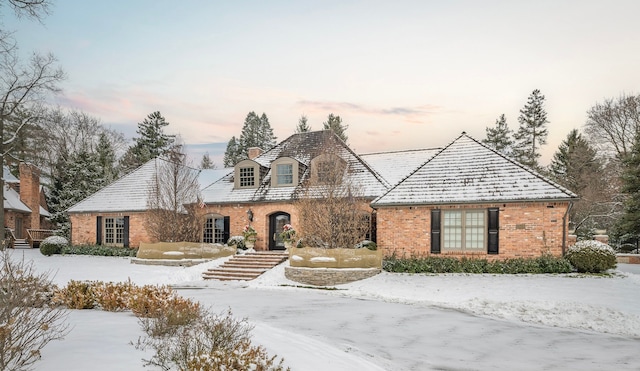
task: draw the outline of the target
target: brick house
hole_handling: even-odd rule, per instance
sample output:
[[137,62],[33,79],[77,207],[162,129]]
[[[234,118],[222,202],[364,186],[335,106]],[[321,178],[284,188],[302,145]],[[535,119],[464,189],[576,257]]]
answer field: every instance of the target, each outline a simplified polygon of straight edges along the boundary
[[[151,160],[137,169],[119,179],[71,207],[67,210],[71,223],[71,241],[72,245],[85,244],[92,244],[118,246],[135,248],[139,246],[140,242],[157,242],[151,237],[145,225],[148,214],[148,200],[155,175],[164,170],[169,162],[160,158]],[[227,170],[205,170],[189,169],[197,174],[199,183],[216,180]]]
[[577,196],[573,193],[477,141],[464,133],[371,204],[377,211],[378,245],[384,249],[386,255],[407,256],[441,255],[494,258],[535,257],[545,253],[562,256],[567,245],[568,225],[568,211],[571,203]]
[[43,190],[40,184],[40,171],[36,166],[25,163],[19,163],[19,178],[14,177],[9,171],[8,167],[3,167],[4,193],[4,199],[5,227],[9,228],[17,239],[23,239],[27,238],[27,230],[37,230],[51,227],[49,220],[50,215]]
[[[202,201],[197,209],[202,221],[202,242],[225,243],[232,235],[241,235],[246,224],[251,224],[258,233],[255,248],[259,250],[277,250],[285,248],[279,234],[284,224],[300,224],[294,201],[301,193],[305,180],[320,176],[326,161],[338,161],[344,165],[345,176],[362,190],[362,209],[370,214],[371,226],[370,236],[387,255],[410,256],[433,254],[490,258],[533,257],[543,253],[562,254],[567,244],[568,210],[576,195],[529,169],[478,142],[464,133],[445,148],[387,152],[357,155],[330,130],[293,134],[265,153],[255,147],[249,151],[249,158],[219,173],[219,179],[201,190]],[[144,230],[148,178],[156,171],[151,164],[147,164],[70,209],[73,243],[113,243],[104,237],[122,235],[122,245],[135,247],[141,242],[152,242]],[[329,145],[332,153],[323,151]]]

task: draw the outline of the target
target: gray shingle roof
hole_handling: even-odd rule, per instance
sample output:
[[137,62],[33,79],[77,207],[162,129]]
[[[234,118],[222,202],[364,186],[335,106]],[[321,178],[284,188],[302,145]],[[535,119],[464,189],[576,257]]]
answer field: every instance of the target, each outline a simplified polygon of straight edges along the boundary
[[5,185],[4,194],[4,200],[3,204],[5,210],[12,210],[25,213],[31,213],[31,209],[23,203],[20,199],[20,195],[13,189]]
[[434,149],[422,149],[364,154],[358,155],[391,184],[395,185],[420,166],[430,159],[442,149],[440,148]]
[[574,193],[547,179],[528,168],[506,157],[463,133],[463,134],[393,188],[373,202],[372,206],[426,204],[521,201],[546,200],[566,200],[576,198]]
[[[70,213],[83,212],[103,212],[144,211],[148,209],[147,204],[151,184],[157,171],[162,169],[163,165],[168,164],[168,161],[158,158],[151,160],[137,169],[117,180],[76,204],[66,211]],[[190,170],[197,171],[195,168]]]
[[[296,134],[286,139],[270,150],[257,157],[253,160],[265,168],[270,169],[271,163],[280,157],[289,157],[295,159],[307,169],[312,159],[323,153],[325,143],[329,143],[337,149],[337,155],[346,161],[351,182],[360,186],[364,197],[374,198],[385,192],[390,185],[387,181],[358,156],[331,131],[316,131]],[[300,182],[296,186],[286,187],[270,187],[271,173],[269,169],[257,188],[251,189],[234,189],[233,172],[202,190],[202,195],[205,203],[213,204],[222,203],[273,201],[291,200],[300,188]],[[299,175],[300,180],[304,180],[308,174],[308,170]]]

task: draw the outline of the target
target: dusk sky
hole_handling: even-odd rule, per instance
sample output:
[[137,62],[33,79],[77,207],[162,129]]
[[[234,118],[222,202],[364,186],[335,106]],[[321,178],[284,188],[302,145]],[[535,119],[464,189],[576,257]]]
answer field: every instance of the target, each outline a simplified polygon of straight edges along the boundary
[[266,113],[279,141],[292,134],[301,115],[306,115],[313,129],[320,129],[330,112],[340,116],[348,127],[349,144],[358,153],[445,146],[464,131],[477,139],[485,138],[485,131],[503,112],[512,131],[518,129],[517,115],[532,91],[539,88],[546,97],[549,137],[541,162],[545,164],[571,129],[584,127],[587,109],[607,98],[640,93],[640,0],[506,1],[274,1],[54,0],[52,12],[42,24],[25,19],[17,21],[5,4],[1,10],[5,28],[13,30],[22,52],[53,52],[68,76],[53,104],[84,111],[131,138],[140,122],[152,111],[160,111],[169,123],[168,132],[181,135],[197,164],[203,151],[209,152],[219,168],[227,141],[234,135],[239,137],[247,112]]

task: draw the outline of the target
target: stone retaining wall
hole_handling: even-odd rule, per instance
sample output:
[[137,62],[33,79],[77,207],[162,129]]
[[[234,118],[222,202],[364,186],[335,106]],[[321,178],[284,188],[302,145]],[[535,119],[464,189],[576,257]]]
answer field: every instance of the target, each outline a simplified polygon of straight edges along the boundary
[[325,286],[344,284],[372,277],[381,272],[381,268],[366,268],[362,269],[356,268],[352,269],[348,268],[316,268],[294,267],[287,266],[285,269],[285,277],[293,281],[308,285]]

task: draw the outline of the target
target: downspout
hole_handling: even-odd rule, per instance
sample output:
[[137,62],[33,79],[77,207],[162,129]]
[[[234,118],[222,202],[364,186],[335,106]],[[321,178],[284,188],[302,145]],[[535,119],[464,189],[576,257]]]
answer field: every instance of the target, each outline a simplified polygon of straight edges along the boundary
[[564,256],[566,253],[567,235],[568,231],[567,230],[567,221],[569,214],[569,213],[572,208],[573,204],[574,203],[570,201],[567,209],[564,216],[563,217],[563,228],[562,249],[562,255]]

